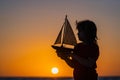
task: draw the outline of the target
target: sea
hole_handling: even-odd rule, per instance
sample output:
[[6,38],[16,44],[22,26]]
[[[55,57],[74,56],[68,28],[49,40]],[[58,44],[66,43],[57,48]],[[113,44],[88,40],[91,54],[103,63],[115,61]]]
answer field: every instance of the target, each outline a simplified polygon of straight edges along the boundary
[[[0,77],[0,80],[75,80],[71,77],[63,77],[55,78],[51,77],[53,78],[49,77],[50,78],[46,77],[42,78],[44,77],[40,78],[42,77]],[[120,80],[120,76],[108,76],[110,77],[106,76],[108,77],[99,77],[98,80]]]

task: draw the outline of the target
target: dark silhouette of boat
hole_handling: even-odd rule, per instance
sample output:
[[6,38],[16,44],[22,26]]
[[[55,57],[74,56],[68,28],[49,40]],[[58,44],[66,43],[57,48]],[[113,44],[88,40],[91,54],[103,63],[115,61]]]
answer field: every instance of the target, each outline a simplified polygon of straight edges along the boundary
[[69,22],[67,18],[67,16],[66,14],[65,21],[66,22],[64,22],[62,27],[59,33],[55,42],[52,46],[54,49],[65,50],[67,50],[72,51],[74,47],[77,43],[74,33]]

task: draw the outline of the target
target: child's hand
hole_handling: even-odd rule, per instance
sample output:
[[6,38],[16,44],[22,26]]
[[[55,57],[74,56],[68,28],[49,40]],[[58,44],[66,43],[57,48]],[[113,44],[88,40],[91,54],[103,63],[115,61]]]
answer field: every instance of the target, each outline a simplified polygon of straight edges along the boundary
[[56,50],[57,56],[61,58],[62,59],[66,59],[68,56],[68,52],[60,50]]

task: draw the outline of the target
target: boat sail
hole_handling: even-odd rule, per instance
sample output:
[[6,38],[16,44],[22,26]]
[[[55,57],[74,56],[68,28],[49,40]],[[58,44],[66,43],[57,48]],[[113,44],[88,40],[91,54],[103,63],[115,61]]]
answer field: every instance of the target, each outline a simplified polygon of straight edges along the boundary
[[[69,22],[67,18],[67,14],[66,16],[65,18],[65,22],[64,22],[62,27],[60,31],[54,44],[54,45],[51,46],[55,49],[65,48],[64,49],[74,50],[72,48],[66,47],[64,46],[68,45],[75,46],[77,43],[74,33]],[[60,46],[57,46],[58,45]]]

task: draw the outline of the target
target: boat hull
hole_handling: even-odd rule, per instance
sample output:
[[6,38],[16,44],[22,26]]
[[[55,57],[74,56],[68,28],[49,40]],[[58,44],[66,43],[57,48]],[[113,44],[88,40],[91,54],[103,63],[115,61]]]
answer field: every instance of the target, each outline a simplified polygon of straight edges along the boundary
[[73,51],[75,49],[65,47],[63,46],[56,46],[52,45],[52,49],[53,48],[57,50],[66,51]]

